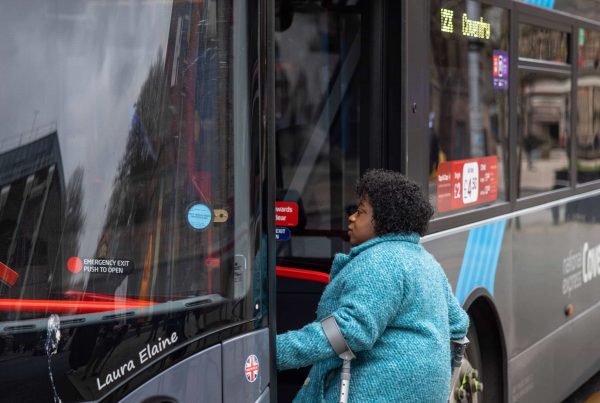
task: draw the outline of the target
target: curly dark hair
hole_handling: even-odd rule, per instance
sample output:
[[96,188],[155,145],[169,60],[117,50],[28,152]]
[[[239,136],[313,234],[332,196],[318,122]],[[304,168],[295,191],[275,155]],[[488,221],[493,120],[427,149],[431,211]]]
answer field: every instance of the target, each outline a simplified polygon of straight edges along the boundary
[[426,233],[428,223],[434,212],[432,207],[421,191],[420,187],[400,173],[383,169],[370,169],[359,180],[356,187],[356,194],[360,200],[367,198],[373,209],[373,222],[376,235],[382,235],[390,233],[406,233],[415,232],[422,236]]

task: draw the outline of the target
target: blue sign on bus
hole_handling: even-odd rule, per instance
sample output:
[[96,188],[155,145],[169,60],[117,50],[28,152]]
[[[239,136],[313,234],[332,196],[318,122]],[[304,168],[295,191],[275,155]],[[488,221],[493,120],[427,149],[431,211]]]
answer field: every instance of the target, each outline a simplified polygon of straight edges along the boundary
[[281,241],[286,241],[290,239],[291,237],[291,232],[289,228],[281,227],[276,227],[275,231],[276,239],[276,240]]
[[554,8],[554,6],[555,0],[523,0],[527,3],[539,6],[539,7],[550,8],[550,9]]

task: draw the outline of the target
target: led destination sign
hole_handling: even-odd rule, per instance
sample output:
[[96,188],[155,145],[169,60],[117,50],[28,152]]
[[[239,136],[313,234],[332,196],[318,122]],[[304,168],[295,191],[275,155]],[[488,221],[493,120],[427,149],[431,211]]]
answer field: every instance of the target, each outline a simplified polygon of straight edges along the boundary
[[[461,34],[467,37],[482,39],[490,39],[491,33],[491,24],[485,21],[483,17],[480,17],[479,20],[470,20],[467,13],[463,13],[460,20]],[[441,31],[448,33],[455,33],[454,15],[454,11],[446,8],[440,8],[440,15]]]

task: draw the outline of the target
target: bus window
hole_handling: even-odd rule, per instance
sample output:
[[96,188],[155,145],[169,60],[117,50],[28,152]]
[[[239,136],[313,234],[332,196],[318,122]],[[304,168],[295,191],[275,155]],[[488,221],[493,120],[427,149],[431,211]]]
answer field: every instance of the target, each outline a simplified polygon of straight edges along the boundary
[[570,115],[569,111],[570,105],[571,77],[567,75],[536,71],[520,70],[519,75],[518,121],[518,135],[517,152],[519,164],[517,172],[519,197],[524,197],[565,187],[570,186],[568,152]]
[[507,10],[473,1],[459,1],[431,0],[431,14],[430,31],[431,45],[429,137],[429,196],[438,216],[457,210],[471,209],[505,201],[507,197],[508,181],[508,85],[510,77],[509,66],[509,14]]
[[519,58],[534,59],[559,63],[568,63],[569,59],[569,47],[570,35],[566,32],[551,29],[523,23],[519,23]]
[[[175,1],[117,2],[36,0],[27,3],[13,2],[3,5],[0,15],[0,58],[3,62],[0,119],[4,124],[0,136],[0,373],[13,375],[0,380],[4,398],[11,401],[32,401],[42,395],[53,401],[86,401],[117,398],[124,380],[129,392],[166,368],[230,337],[266,325],[264,249],[262,230],[261,172],[265,170],[259,152],[260,118],[258,100],[258,2],[232,1]],[[53,356],[46,342],[51,323],[60,324],[61,337]],[[214,335],[226,328],[227,335]]]
[[297,259],[314,258],[323,260],[323,268],[328,268],[331,256],[342,249],[347,216],[347,208],[355,203],[354,186],[359,174],[359,156],[358,141],[361,124],[360,118],[361,78],[359,71],[361,64],[361,6],[312,1],[304,2],[281,1],[277,3],[280,11],[280,31],[275,34],[276,70],[276,102],[277,196],[278,201],[297,203],[299,218],[297,225],[289,228],[291,236],[281,239],[277,246],[278,264],[293,265]]
[[[361,51],[362,32],[366,2],[350,2],[294,1],[284,0],[275,2],[279,16],[275,35],[276,111],[275,122],[277,198],[283,208],[296,208],[297,218],[293,226],[276,228],[282,232],[276,245],[278,266],[307,269],[324,278],[329,270],[334,253],[348,250],[349,245],[345,241],[348,212],[356,205],[354,186],[359,176],[360,162],[359,138],[361,134],[362,96],[361,91],[368,79],[360,71],[365,59]],[[293,281],[279,277],[277,284],[277,332],[299,328],[312,321],[323,284],[310,281]],[[278,375],[278,401],[291,401],[307,375],[307,368],[296,371],[284,371]]]
[[576,134],[577,140],[577,180],[579,184],[600,179],[600,32],[581,28],[579,32],[579,48],[577,90],[577,130]]

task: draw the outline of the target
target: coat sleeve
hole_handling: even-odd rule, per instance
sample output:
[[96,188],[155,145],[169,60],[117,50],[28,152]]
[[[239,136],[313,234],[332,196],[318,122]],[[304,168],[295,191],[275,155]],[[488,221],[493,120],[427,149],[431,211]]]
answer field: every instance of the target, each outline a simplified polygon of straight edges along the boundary
[[[368,265],[365,259],[358,259],[344,272],[345,280],[344,292],[338,297],[338,307],[332,314],[335,318],[342,334],[349,346],[354,352],[358,352],[371,349],[390,321],[397,315],[402,297],[401,268],[372,262]],[[313,322],[299,330],[293,331],[277,336],[277,366],[279,370],[303,367],[336,356],[323,331],[320,322]]]
[[385,254],[371,255],[356,262],[356,266],[350,268],[345,290],[339,298],[339,308],[332,313],[350,348],[355,352],[370,350],[389,324],[398,315],[403,297],[403,263],[399,260],[385,260]]
[[467,334],[469,326],[469,316],[462,308],[460,304],[452,292],[450,285],[446,280],[446,294],[447,300],[449,321],[450,339],[453,340],[459,340]]
[[328,358],[337,356],[329,343],[322,329],[320,322],[313,322],[298,330],[290,331],[277,336],[276,341],[276,362],[278,370],[283,370],[308,366]]
[[[338,307],[332,314],[335,318],[345,339],[352,351],[357,352],[371,349],[390,321],[397,315],[402,297],[402,281],[401,268],[384,262],[377,262],[375,258],[369,261],[361,255],[344,270],[344,290],[338,297]],[[277,369],[283,369],[304,367],[325,359],[336,356],[324,333],[320,322],[313,322],[300,329],[277,336]]]

